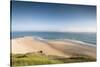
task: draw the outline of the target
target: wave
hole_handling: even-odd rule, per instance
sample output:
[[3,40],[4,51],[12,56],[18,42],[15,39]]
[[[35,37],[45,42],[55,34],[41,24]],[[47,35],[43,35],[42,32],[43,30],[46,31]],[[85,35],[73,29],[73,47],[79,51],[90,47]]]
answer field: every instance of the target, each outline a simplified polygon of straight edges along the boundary
[[64,39],[64,41],[70,41],[71,42],[80,44],[90,46],[96,47],[96,45],[94,44],[89,43],[82,41],[70,39]]
[[46,41],[50,40],[63,41],[67,41],[80,44],[85,45],[97,47],[96,46],[95,44],[88,43],[83,41],[71,39],[46,39],[42,37],[37,36],[33,36],[32,35],[33,39],[37,40]]
[[88,43],[83,41],[71,39],[47,39],[42,37],[36,36],[25,36],[21,37],[17,37],[20,38],[32,37],[32,39],[37,40],[44,41],[48,41],[52,40],[55,41],[53,40],[58,41],[63,41],[68,42],[68,41],[73,43],[77,43],[82,45],[86,45],[96,47],[96,45],[94,44]]

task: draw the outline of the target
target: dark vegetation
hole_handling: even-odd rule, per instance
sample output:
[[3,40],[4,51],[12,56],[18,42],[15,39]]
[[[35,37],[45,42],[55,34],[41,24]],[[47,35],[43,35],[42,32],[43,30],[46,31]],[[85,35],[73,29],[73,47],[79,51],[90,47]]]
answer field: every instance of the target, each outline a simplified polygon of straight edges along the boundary
[[[69,58],[57,56],[48,55],[42,54],[28,53],[26,54],[11,54],[11,66],[24,66],[37,65],[50,64],[56,64],[69,63],[82,62],[91,62],[89,61],[93,62],[91,61],[96,61],[96,59],[92,57],[83,55],[77,55],[69,57]],[[43,51],[38,52],[40,53]]]

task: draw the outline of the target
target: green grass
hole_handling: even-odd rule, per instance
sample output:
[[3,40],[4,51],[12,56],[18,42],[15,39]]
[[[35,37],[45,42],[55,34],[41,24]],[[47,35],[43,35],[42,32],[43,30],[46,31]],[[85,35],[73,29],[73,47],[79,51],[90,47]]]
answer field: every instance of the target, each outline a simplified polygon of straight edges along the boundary
[[69,58],[55,58],[58,60],[63,62],[64,63],[70,63],[83,62],[92,62],[96,61],[96,59],[92,57],[80,55],[81,56],[73,56]]
[[32,65],[36,65],[49,64],[55,64],[64,63],[62,61],[56,60],[54,60],[47,57],[49,56],[44,55],[42,55],[38,54],[40,55],[34,54],[26,55],[18,54],[16,55],[12,55],[11,61],[11,65],[14,66],[23,66]]
[[36,54],[32,53],[33,54],[11,54],[11,66],[23,66],[36,65],[50,64],[55,64],[68,63],[82,62],[86,62],[95,61],[97,60],[95,58],[83,55],[78,55],[67,58],[63,57],[56,56],[52,56],[48,55],[50,56],[40,54]]

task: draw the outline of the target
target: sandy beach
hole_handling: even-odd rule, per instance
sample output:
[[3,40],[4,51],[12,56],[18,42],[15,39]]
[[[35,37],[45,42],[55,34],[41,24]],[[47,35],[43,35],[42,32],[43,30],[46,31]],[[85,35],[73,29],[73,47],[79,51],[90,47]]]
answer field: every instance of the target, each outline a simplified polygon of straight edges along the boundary
[[58,56],[69,57],[73,55],[78,55],[79,54],[86,55],[96,58],[96,47],[91,46],[87,45],[84,45],[79,43],[68,41],[64,41],[60,40],[62,41],[58,40],[46,40],[48,41],[43,40],[35,39],[29,36],[30,37],[25,37],[13,39],[11,41],[12,45],[11,43],[12,47],[11,50],[13,54],[22,54],[34,52],[35,53],[42,50],[44,54],[49,55],[54,55]]

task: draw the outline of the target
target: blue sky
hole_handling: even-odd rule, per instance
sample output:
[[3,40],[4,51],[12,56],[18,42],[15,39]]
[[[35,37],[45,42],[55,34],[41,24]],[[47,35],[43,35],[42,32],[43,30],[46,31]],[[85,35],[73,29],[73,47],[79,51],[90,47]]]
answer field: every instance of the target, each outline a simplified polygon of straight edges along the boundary
[[79,5],[63,4],[46,3],[32,2],[17,1],[13,1],[12,4],[12,31],[48,31],[65,32],[96,32],[96,7],[94,6]]

